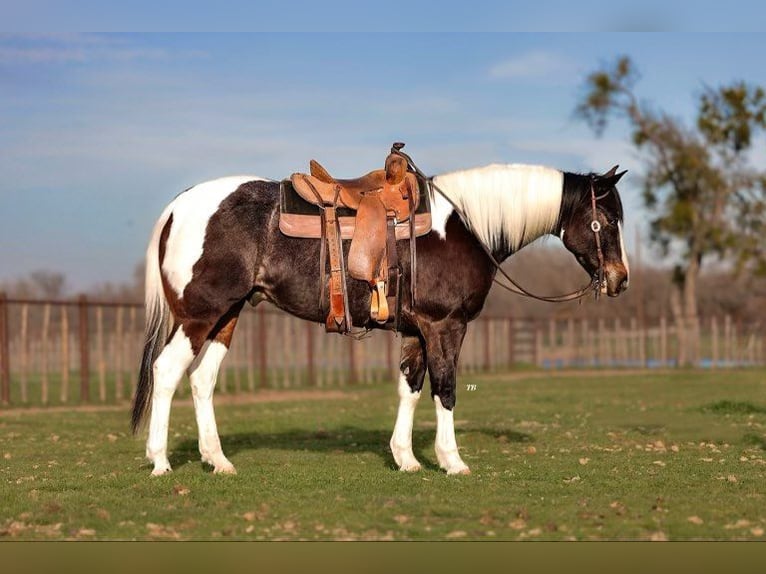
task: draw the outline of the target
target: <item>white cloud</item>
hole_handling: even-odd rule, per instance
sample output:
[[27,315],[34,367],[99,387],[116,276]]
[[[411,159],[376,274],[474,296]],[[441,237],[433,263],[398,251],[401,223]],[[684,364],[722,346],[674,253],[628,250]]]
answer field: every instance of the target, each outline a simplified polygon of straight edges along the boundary
[[540,51],[531,51],[511,58],[492,66],[488,72],[491,78],[506,79],[538,78],[571,73],[573,66],[567,58],[550,52]]

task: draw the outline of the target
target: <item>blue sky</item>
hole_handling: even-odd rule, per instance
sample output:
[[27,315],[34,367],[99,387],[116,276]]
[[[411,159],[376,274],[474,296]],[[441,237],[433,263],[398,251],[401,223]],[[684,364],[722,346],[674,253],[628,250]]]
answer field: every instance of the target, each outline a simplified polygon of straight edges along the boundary
[[[206,179],[245,172],[277,179],[306,168],[309,158],[319,159],[333,172],[348,177],[379,166],[392,141],[399,140],[424,170],[434,173],[497,162],[541,163],[569,171],[604,171],[616,163],[630,170],[621,187],[626,205],[628,245],[645,216],[639,211],[640,159],[627,142],[625,127],[617,122],[599,139],[571,115],[586,73],[621,54],[630,55],[642,74],[637,90],[644,99],[677,116],[691,121],[700,89],[739,79],[766,85],[766,36],[754,34],[492,34],[488,33],[350,34],[108,34],[0,35],[0,281],[18,277],[38,268],[65,272],[73,291],[99,282],[128,280],[142,256],[152,225],[163,207],[177,192]],[[754,159],[766,167],[766,151],[761,144]]]

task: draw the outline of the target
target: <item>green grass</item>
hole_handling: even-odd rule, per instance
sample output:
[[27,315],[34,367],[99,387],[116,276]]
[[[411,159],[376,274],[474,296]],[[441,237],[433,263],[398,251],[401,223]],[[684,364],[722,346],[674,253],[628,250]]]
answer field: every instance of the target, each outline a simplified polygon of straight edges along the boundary
[[[170,457],[176,471],[165,477],[151,478],[143,456],[143,439],[128,435],[128,407],[96,410],[20,410],[0,413],[0,539],[479,539],[483,540],[638,539],[764,539],[766,528],[766,370],[590,375],[553,373],[462,378],[456,413],[457,436],[463,458],[474,470],[471,476],[447,477],[437,466],[433,450],[434,426],[433,404],[424,397],[415,416],[414,448],[425,469],[413,475],[397,472],[387,447],[397,407],[394,384],[345,389],[326,398],[308,399],[284,390],[285,401],[218,405],[217,412],[224,450],[240,472],[235,476],[215,476],[198,459],[193,411],[187,403],[175,404],[171,421]],[[478,385],[475,391],[466,391],[467,383]]]
[[[26,382],[27,391],[26,401],[23,400],[21,377],[17,375],[12,376],[10,388],[12,408],[34,408],[46,406],[76,406],[84,404],[97,405],[114,405],[120,402],[117,396],[117,374],[112,371],[106,372],[104,379],[104,397],[101,401],[101,387],[98,373],[91,370],[89,378],[89,390],[90,400],[86,402],[81,400],[81,380],[79,371],[70,371],[66,399],[62,401],[62,388],[64,384],[61,373],[57,371],[50,372],[47,377],[47,396],[45,401],[41,373],[28,374]],[[260,372],[254,368],[250,374],[247,369],[229,367],[226,371],[225,379],[219,378],[217,394],[226,395],[250,392],[251,381],[248,376],[252,375],[252,385],[254,389],[267,388],[271,389],[304,388],[309,387],[309,375],[307,369],[301,367],[279,368],[267,369],[265,381],[260,381]],[[315,384],[330,388],[342,387],[348,385],[348,370],[344,368],[335,368],[323,367],[320,373],[318,368],[315,374]],[[360,370],[357,376],[360,382],[382,381],[390,377],[390,370],[381,368]],[[135,372],[126,372],[121,375],[122,387],[122,399],[132,395]],[[185,384],[179,386],[178,397],[190,397],[188,379],[185,378]]]

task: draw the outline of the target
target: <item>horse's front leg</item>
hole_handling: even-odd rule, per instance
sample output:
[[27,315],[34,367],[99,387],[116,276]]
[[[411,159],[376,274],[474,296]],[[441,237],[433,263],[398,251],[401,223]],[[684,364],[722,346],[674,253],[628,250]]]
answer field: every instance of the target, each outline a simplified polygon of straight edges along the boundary
[[415,337],[405,337],[402,342],[398,388],[399,402],[397,417],[390,443],[391,450],[396,463],[401,471],[418,471],[421,467],[413,452],[412,445],[412,433],[415,410],[421,394],[426,370],[423,346],[419,338]]
[[447,319],[429,325],[423,332],[426,343],[426,355],[432,395],[434,401],[437,421],[437,429],[435,443],[435,452],[440,466],[449,474],[470,474],[470,470],[460,456],[455,438],[454,421],[454,409],[456,401],[456,383],[457,363],[466,329],[466,323],[456,320]]

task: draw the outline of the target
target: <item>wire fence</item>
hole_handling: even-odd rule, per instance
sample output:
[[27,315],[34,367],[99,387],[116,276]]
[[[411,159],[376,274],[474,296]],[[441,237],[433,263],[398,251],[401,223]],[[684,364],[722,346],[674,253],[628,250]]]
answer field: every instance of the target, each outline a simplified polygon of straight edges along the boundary
[[[9,299],[0,293],[0,400],[3,406],[117,403],[130,399],[134,391],[143,344],[144,309],[139,303],[94,301],[83,296],[73,300],[37,300]],[[243,393],[266,389],[354,386],[397,379],[400,339],[393,332],[375,331],[361,341],[325,334],[322,326],[295,318],[263,304],[256,309],[248,308],[241,314],[231,346],[220,373],[217,387],[219,393]],[[543,321],[520,318],[483,316],[470,324],[459,362],[461,374],[501,372],[523,364],[545,368],[580,367],[672,367],[678,364],[678,329],[663,318],[654,325],[642,325],[637,321],[572,319]],[[759,324],[741,325],[726,317],[703,321],[699,366],[714,368],[759,365],[766,363],[763,328]],[[181,396],[189,393],[188,386],[181,384],[178,391]]]

